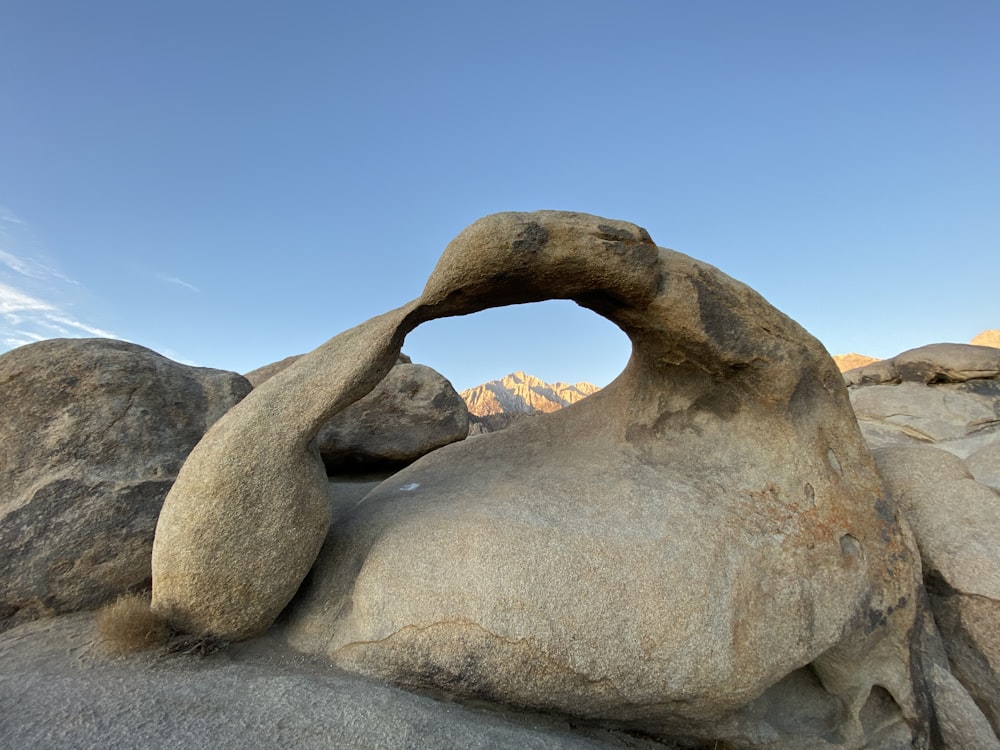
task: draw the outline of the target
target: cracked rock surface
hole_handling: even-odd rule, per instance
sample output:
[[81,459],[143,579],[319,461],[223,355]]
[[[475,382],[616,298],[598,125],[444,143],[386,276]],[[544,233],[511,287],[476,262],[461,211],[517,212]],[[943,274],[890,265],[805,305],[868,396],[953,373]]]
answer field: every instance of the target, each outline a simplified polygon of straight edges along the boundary
[[136,344],[107,339],[53,339],[17,348],[0,357],[0,517],[0,630],[37,617],[95,607],[120,593],[149,582],[152,538],[160,506],[185,458],[211,424],[250,391],[250,384],[238,374],[179,364]]
[[1000,440],[1000,350],[993,347],[961,344],[932,344],[904,352],[888,360],[879,361],[847,372],[843,375],[850,388],[850,399],[867,442],[874,450],[881,447],[931,445],[965,459],[983,450],[981,460],[971,463],[985,476],[992,476],[993,486],[1000,487],[996,477],[996,447]]
[[898,502],[914,533],[921,555],[924,580],[933,614],[944,642],[951,671],[996,731],[1000,732],[1000,452],[1000,350],[989,346],[934,344],[905,352],[888,361],[844,373],[863,433],[869,442],[890,494]]

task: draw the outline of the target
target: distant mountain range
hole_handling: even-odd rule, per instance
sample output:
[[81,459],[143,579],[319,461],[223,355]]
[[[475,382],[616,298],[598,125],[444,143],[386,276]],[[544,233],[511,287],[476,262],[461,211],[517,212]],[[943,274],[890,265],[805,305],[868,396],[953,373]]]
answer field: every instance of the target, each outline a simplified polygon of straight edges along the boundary
[[[472,416],[482,418],[500,415],[521,415],[554,412],[599,391],[600,387],[584,382],[570,384],[562,382],[548,383],[521,370],[501,378],[460,392]],[[832,356],[839,369],[843,372],[875,362],[876,358],[854,353]],[[491,431],[507,425],[509,420],[498,422],[487,420],[483,424]]]
[[[521,370],[496,380],[460,392],[471,414],[477,417],[488,417],[504,414],[531,414],[541,412],[554,412],[599,391],[598,387],[586,382],[571,384],[559,382],[549,384]],[[832,356],[838,368],[843,372],[875,362],[877,358],[854,353]],[[981,332],[969,343],[1000,348],[1000,330],[994,329]]]
[[501,378],[461,392],[471,414],[478,416],[489,416],[498,414],[550,412],[556,411],[600,390],[597,386],[583,382],[572,384],[558,382],[550,384],[521,370]]

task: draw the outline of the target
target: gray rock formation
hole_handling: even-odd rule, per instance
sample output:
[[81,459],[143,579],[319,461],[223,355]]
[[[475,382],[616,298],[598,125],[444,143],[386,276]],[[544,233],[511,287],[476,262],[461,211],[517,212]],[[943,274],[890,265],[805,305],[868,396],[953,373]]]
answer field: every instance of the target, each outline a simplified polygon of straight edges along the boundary
[[948,343],[939,343],[908,350],[888,360],[881,360],[843,373],[848,386],[909,382],[928,384],[959,383],[977,379],[994,378],[1000,375],[1000,352],[993,347]]
[[[925,602],[914,632],[914,644],[917,658],[924,666],[923,672],[924,688],[934,709],[936,724],[932,733],[930,747],[951,750],[974,748],[981,750],[1000,750],[1000,743],[989,721],[963,684],[952,674],[948,653],[933,617],[929,613]],[[876,740],[871,742],[871,747],[911,747],[905,743],[894,745]],[[926,603],[926,594],[922,598]]]
[[402,363],[395,365],[373,391],[331,418],[321,429],[317,437],[317,444],[327,470],[332,472],[366,470],[403,466],[440,447],[463,439],[469,434],[469,415],[465,402],[446,379],[434,370],[423,365]]
[[94,607],[126,590],[149,583],[153,532],[160,507],[185,457],[212,423],[251,390],[248,381],[234,373],[179,365],[143,347],[121,341],[98,339],[55,339],[21,347],[0,356],[0,570],[0,630],[31,618]]
[[265,630],[294,594],[315,559],[327,527],[325,476],[310,443],[326,420],[373,389],[391,368],[406,333],[425,320],[507,304],[567,297],[605,316],[631,336],[635,351],[624,373],[600,393],[562,411],[435,451],[374,489],[359,505],[340,511],[308,586],[289,613],[290,640],[300,650],[327,655],[340,666],[397,683],[560,713],[697,741],[723,741],[750,747],[862,747],[878,738],[926,744],[932,715],[910,642],[918,609],[918,559],[862,440],[838,370],[819,342],[749,289],[708,265],[655,246],[644,229],[577,213],[491,215],[467,228],[449,245],[419,299],[345,332],[268,380],[214,426],[191,455],[163,507],[153,551],[154,609],[190,630],[240,638]]
[[874,448],[896,445],[912,445],[931,444],[965,458],[1000,439],[1000,413],[996,410],[1000,399],[1000,381],[991,379],[961,383],[927,386],[919,383],[907,382],[896,385],[860,388],[851,392],[851,400],[866,440]]
[[941,630],[954,674],[967,689],[990,720],[995,730],[1000,731],[1000,493],[974,480],[961,459],[934,446],[897,446],[875,450],[875,456],[888,488],[899,503],[916,536],[935,618]]
[[958,344],[936,344],[908,351],[889,359],[846,373],[845,378],[851,386],[850,398],[866,440],[874,448],[896,445],[932,444],[964,458],[1000,440],[1000,349]]
[[913,530],[921,553],[925,582],[954,676],[969,693],[996,731],[1000,731],[1000,351],[989,347],[941,343],[905,352],[890,360],[846,375],[854,385],[849,393],[865,437],[871,446],[889,491],[898,502]]
[[[315,440],[328,473],[382,471],[403,466],[440,447],[465,438],[469,433],[469,414],[465,403],[447,379],[429,367],[413,364],[408,356],[401,354],[392,370],[369,394],[332,417],[321,429]],[[297,361],[303,355],[296,355],[251,371],[247,376],[256,387]]]
[[966,466],[976,481],[989,486],[1000,492],[1000,438],[977,450],[966,458]]

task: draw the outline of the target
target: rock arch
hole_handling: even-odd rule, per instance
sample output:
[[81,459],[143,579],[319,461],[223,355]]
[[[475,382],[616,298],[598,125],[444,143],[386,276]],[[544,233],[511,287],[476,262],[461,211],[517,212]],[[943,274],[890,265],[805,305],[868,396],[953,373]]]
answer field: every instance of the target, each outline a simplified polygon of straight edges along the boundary
[[[546,211],[491,215],[472,224],[449,244],[418,299],[342,333],[262,385],[215,425],[188,459],[163,508],[153,549],[154,608],[189,630],[245,638],[270,627],[316,561],[314,576],[291,615],[290,638],[301,649],[323,652],[347,668],[406,684],[699,735],[699,729],[751,703],[796,669],[810,663],[826,689],[849,708],[845,732],[861,733],[859,713],[874,684],[886,688],[911,722],[919,718],[911,684],[907,639],[916,614],[916,557],[863,443],[839,371],[820,343],[752,290],[706,264],[660,247],[637,225],[582,214]],[[351,514],[337,520],[318,562],[330,522],[325,475],[310,443],[323,421],[372,389],[392,366],[407,333],[424,321],[498,306],[553,298],[571,299],[616,323],[633,341],[632,357],[622,374],[599,394],[556,414],[432,453],[377,487]]]

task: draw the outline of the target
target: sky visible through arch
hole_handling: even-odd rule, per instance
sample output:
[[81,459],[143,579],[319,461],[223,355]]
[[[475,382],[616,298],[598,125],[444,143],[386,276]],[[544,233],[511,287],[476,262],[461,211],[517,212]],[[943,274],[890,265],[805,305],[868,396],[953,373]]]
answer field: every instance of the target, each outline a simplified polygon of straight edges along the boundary
[[[416,297],[447,242],[471,221],[495,211],[550,209],[582,211],[638,223],[660,244],[692,255],[749,284],[820,339],[832,353],[858,352],[880,357],[936,341],[965,341],[1000,324],[1000,2],[953,2],[584,2],[276,3],[9,0],[0,14],[0,350],[55,336],[112,336],[142,344],[179,361],[243,372],[310,349],[341,331]],[[408,338],[404,351],[466,388],[521,368],[544,379],[607,384],[628,360],[628,342],[611,324],[567,301],[499,310],[424,325]]]

